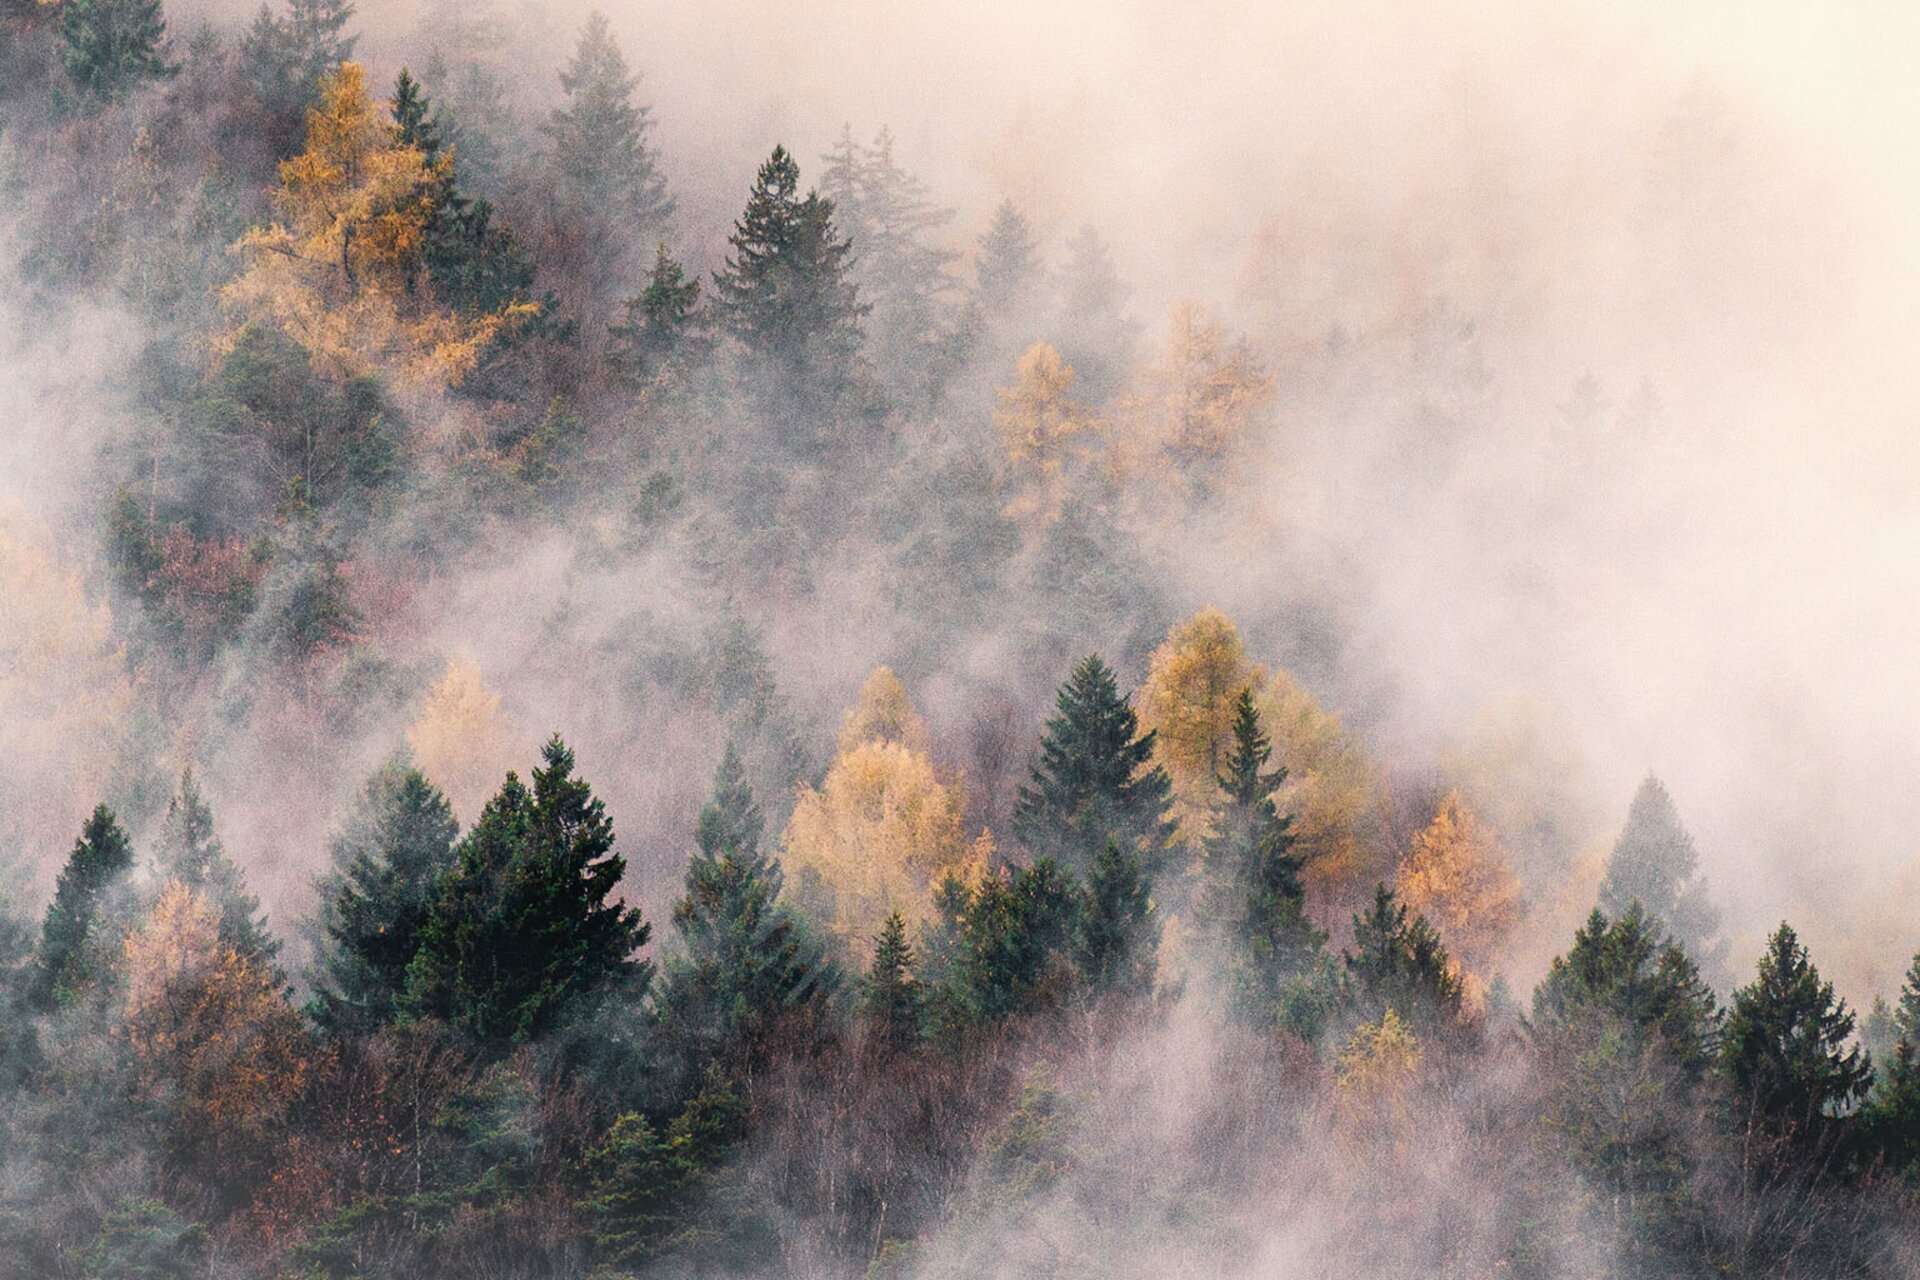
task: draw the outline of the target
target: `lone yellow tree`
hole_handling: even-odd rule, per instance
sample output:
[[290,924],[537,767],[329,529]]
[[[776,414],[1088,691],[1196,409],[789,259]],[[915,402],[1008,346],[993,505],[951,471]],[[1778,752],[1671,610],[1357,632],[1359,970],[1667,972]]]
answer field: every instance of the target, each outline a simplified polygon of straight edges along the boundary
[[1462,966],[1471,973],[1485,975],[1496,966],[1522,915],[1521,888],[1509,867],[1508,856],[1492,830],[1480,822],[1455,790],[1444,797],[1431,823],[1416,836],[1400,866],[1397,887],[1409,910],[1425,916],[1436,927]]
[[458,654],[450,658],[442,678],[430,688],[418,718],[404,733],[418,767],[447,795],[457,814],[471,821],[506,769],[510,759],[507,723],[501,712],[501,696],[487,686],[477,665],[467,656]]
[[1040,341],[1028,349],[1019,359],[1015,383],[999,391],[1000,409],[994,414],[1007,460],[1012,498],[1009,513],[1048,522],[1058,517],[1066,483],[1074,471],[1097,452],[1097,420],[1091,409],[1071,396],[1077,374],[1053,346]]
[[248,262],[247,270],[223,290],[223,303],[245,324],[274,324],[307,349],[319,367],[341,376],[357,376],[378,368],[391,368],[404,384],[457,384],[504,327],[538,311],[531,303],[513,302],[490,314],[467,320],[436,304],[425,277],[426,239],[437,195],[444,190],[453,161],[450,147],[430,162],[418,148],[401,143],[385,111],[369,99],[361,66],[347,61],[322,81],[318,104],[308,113],[306,150],[280,165],[280,184],[273,197],[278,220],[248,232],[233,247]]
[[922,754],[929,749],[930,741],[926,725],[914,708],[903,684],[889,667],[879,666],[871,673],[860,689],[856,702],[844,715],[838,745],[843,754],[866,742],[896,742]]
[[1141,392],[1132,401],[1133,412],[1144,419],[1148,438],[1155,438],[1178,459],[1187,462],[1217,458],[1233,449],[1248,434],[1253,415],[1273,397],[1273,380],[1259,366],[1245,342],[1229,342],[1222,326],[1210,319],[1201,304],[1187,300],[1176,305],[1170,316],[1163,358],[1146,371]]
[[1266,674],[1246,658],[1244,642],[1231,618],[1210,604],[1173,628],[1151,657],[1149,674],[1140,696],[1141,728],[1154,730],[1156,755],[1173,780],[1176,803],[1173,811],[1185,838],[1199,838],[1208,833],[1210,816],[1219,794],[1219,778],[1231,749],[1236,699],[1243,690],[1259,691]]

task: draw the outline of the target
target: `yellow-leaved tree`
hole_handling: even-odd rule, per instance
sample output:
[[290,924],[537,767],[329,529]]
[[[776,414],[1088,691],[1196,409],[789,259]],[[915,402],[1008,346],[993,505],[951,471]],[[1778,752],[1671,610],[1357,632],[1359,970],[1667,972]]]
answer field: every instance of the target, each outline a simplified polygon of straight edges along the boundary
[[1337,1111],[1350,1137],[1364,1137],[1377,1142],[1384,1138],[1388,1146],[1399,1147],[1410,1135],[1413,1117],[1408,1096],[1422,1060],[1422,1050],[1412,1030],[1393,1008],[1388,1008],[1377,1023],[1361,1023],[1338,1052],[1335,1067],[1339,1090]]
[[999,391],[1000,406],[994,416],[1007,460],[1011,515],[1050,522],[1058,517],[1066,487],[1072,475],[1098,452],[1098,425],[1093,411],[1071,395],[1077,374],[1052,345],[1039,341],[1020,356],[1015,382]]
[[346,61],[321,81],[319,100],[307,117],[307,150],[280,165],[280,184],[273,194],[277,220],[247,233],[232,248],[248,262],[246,271],[222,291],[222,301],[241,323],[274,325],[303,346],[321,369],[346,378],[386,368],[404,385],[445,386],[459,383],[502,329],[538,312],[537,305],[518,301],[479,317],[464,317],[436,304],[425,278],[426,239],[436,199],[454,163],[450,148],[430,163],[419,149],[400,143],[385,108],[369,98],[362,67]]
[[446,794],[457,816],[470,823],[509,766],[511,759],[509,726],[501,711],[501,696],[487,686],[477,665],[464,653],[450,657],[443,677],[430,688],[419,716],[404,734],[418,767]]
[[820,788],[802,786],[783,837],[783,859],[796,893],[857,950],[864,952],[888,915],[897,910],[912,924],[932,918],[934,886],[950,871],[969,883],[985,870],[993,849],[988,835],[967,839],[963,786],[942,779],[924,750],[925,728],[892,672],[882,667],[869,678],[844,723],[840,748]]
[[1151,657],[1149,673],[1138,700],[1141,728],[1154,730],[1156,758],[1165,766],[1174,784],[1174,813],[1184,839],[1205,837],[1219,794],[1218,780],[1231,750],[1236,701],[1242,691],[1252,689],[1258,695],[1266,673],[1247,659],[1244,643],[1232,619],[1211,604],[1172,628]]
[[1425,916],[1436,928],[1466,974],[1482,977],[1497,970],[1506,946],[1522,919],[1522,888],[1510,869],[1508,857],[1494,832],[1476,818],[1456,790],[1445,795],[1432,821],[1416,835],[1398,870],[1398,890],[1409,910]]
[[1254,414],[1273,398],[1273,379],[1261,368],[1244,341],[1229,341],[1222,326],[1210,318],[1202,304],[1185,300],[1172,308],[1162,358],[1145,371],[1139,392],[1128,402],[1129,416],[1137,421],[1141,435],[1158,443],[1183,462],[1216,459],[1230,452],[1248,434]]

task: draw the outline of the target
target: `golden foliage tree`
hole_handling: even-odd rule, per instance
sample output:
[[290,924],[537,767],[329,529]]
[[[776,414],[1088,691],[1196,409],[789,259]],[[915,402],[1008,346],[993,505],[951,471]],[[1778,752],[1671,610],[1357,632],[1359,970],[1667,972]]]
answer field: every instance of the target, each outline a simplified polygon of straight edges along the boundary
[[1009,505],[1010,514],[1050,521],[1058,517],[1066,485],[1074,472],[1097,453],[1097,420],[1092,410],[1071,395],[1077,374],[1053,346],[1039,341],[1020,356],[1015,382],[999,391],[1000,406],[994,416],[1004,448],[1013,497]]
[[1445,795],[1432,821],[1417,835],[1399,867],[1398,889],[1409,910],[1425,916],[1439,931],[1458,962],[1470,972],[1485,974],[1495,967],[1522,917],[1521,887],[1509,867],[1508,856],[1493,831],[1477,819],[1456,790]]
[[177,882],[167,886],[143,924],[126,940],[126,1031],[145,1090],[169,1102],[175,1151],[224,1177],[268,1154],[272,1135],[302,1087],[309,1064],[303,1024],[271,969],[220,939],[220,911],[200,893]]
[[404,734],[418,767],[446,794],[457,815],[472,820],[511,760],[509,726],[501,711],[501,696],[487,686],[477,665],[465,654],[456,654],[449,660],[443,677],[430,688],[419,716]]
[[1235,702],[1242,690],[1261,688],[1266,674],[1246,657],[1244,643],[1232,619],[1211,604],[1172,628],[1151,657],[1149,674],[1139,697],[1141,728],[1155,731],[1155,754],[1173,780],[1176,801],[1174,813],[1186,838],[1204,837],[1219,791],[1218,780],[1232,747]]
[[1377,1023],[1364,1023],[1356,1027],[1336,1056],[1335,1072],[1339,1090],[1338,1113],[1347,1123],[1377,1137],[1386,1136],[1395,1146],[1407,1137],[1413,1120],[1407,1095],[1422,1062],[1422,1049],[1413,1031],[1394,1009],[1388,1008]]
[[839,751],[845,753],[866,742],[896,742],[922,754],[930,749],[930,739],[926,725],[914,708],[903,684],[889,667],[879,665],[869,676],[860,689],[855,705],[844,714],[838,744]]
[[1184,300],[1171,311],[1163,357],[1146,371],[1141,391],[1131,400],[1132,415],[1141,421],[1144,434],[1184,461],[1214,459],[1230,452],[1248,433],[1253,415],[1273,397],[1273,379],[1261,369],[1244,340],[1229,341],[1222,326],[1210,318],[1202,304]]
[[486,315],[466,320],[435,303],[425,277],[426,240],[437,197],[444,189],[453,161],[450,147],[431,162],[417,148],[400,143],[385,110],[368,96],[363,68],[348,61],[322,81],[318,103],[307,116],[307,150],[281,164],[273,224],[250,231],[232,246],[247,262],[247,270],[223,290],[222,301],[244,324],[272,324],[309,350],[317,366],[341,376],[356,376],[380,368],[391,369],[403,384],[455,385],[474,368],[485,348],[505,327],[535,313],[535,305],[518,301]]

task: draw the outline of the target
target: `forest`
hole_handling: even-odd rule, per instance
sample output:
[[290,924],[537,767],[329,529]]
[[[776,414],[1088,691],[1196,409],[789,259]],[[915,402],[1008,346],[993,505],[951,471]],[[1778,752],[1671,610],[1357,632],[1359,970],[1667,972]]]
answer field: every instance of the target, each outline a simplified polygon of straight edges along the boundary
[[[764,136],[751,162],[675,152],[649,86],[674,51],[625,41],[622,16],[481,3],[271,0],[251,16],[140,0],[0,0],[0,330],[0,850],[0,1276],[37,1280],[738,1277],[1903,1277],[1920,1274],[1920,948],[1910,878],[1857,885],[1887,913],[1867,920],[1753,856],[1724,884],[1660,755],[1589,769],[1569,718],[1527,700],[1415,698],[1395,663],[1463,670],[1508,633],[1550,632],[1613,588],[1597,570],[1691,523],[1683,484],[1697,445],[1651,378],[1573,371],[1532,414],[1519,350],[1357,232],[1255,234],[1220,304],[1128,282],[1140,249],[998,191],[964,213],[914,167],[925,132],[812,120],[824,149]],[[1706,177],[1731,111],[1696,85],[1654,131],[1643,214],[1669,280],[1687,217],[1720,231],[1739,176]],[[1455,631],[1431,622],[1464,583],[1427,543],[1492,569],[1518,601]],[[1427,603],[1390,625],[1376,601],[1398,592]]]

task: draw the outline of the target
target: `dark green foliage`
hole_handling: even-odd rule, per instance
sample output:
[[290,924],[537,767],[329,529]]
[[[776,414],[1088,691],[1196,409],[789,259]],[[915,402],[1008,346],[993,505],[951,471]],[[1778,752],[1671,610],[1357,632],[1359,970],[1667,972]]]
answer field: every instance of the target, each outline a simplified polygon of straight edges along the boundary
[[1153,762],[1153,733],[1137,736],[1137,717],[1119,692],[1113,673],[1096,654],[1080,661],[1056,696],[1058,713],[1049,723],[1029,785],[1021,787],[1012,819],[1016,836],[1033,853],[1046,856],[1077,872],[1087,869],[1111,839],[1140,858],[1150,876],[1161,869],[1175,829],[1168,816],[1171,805],[1171,782],[1164,768]]
[[651,977],[651,964],[633,958],[650,933],[637,910],[609,900],[624,873],[625,860],[614,851],[613,825],[586,782],[573,776],[574,755],[556,735],[543,750],[543,767],[535,769],[531,791],[512,773],[459,846],[456,864],[440,883],[408,972],[408,1003],[415,1012],[438,1016],[492,1049],[531,1040],[552,1025],[575,999],[620,985],[643,990]]
[[365,1035],[392,1021],[404,1006],[408,967],[416,954],[438,882],[453,865],[457,826],[445,797],[417,770],[396,761],[368,780],[356,812],[332,843],[333,870],[320,884],[320,904],[315,924],[317,954],[312,979],[315,994],[308,1010],[322,1030],[334,1035]]
[[858,321],[864,310],[848,272],[849,244],[837,233],[832,202],[814,191],[801,198],[799,166],[783,147],[777,147],[760,169],[745,209],[728,240],[734,251],[715,278],[715,307],[723,327],[752,357],[815,383],[815,389],[832,391],[851,371],[859,346]]
[[31,989],[34,1003],[47,1010],[72,998],[99,975],[106,960],[102,952],[107,941],[103,936],[121,912],[120,889],[133,864],[132,845],[111,811],[102,803],[90,814],[58,880],[55,896],[45,917],[37,969]]
[[193,1280],[206,1275],[210,1242],[204,1226],[182,1220],[164,1203],[151,1199],[125,1200],[107,1211],[97,1239],[79,1257],[79,1275],[87,1280]]
[[580,209],[611,225],[619,237],[643,244],[665,231],[675,208],[647,135],[652,126],[647,107],[634,105],[631,96],[639,78],[632,75],[604,16],[595,10],[583,30],[569,66],[560,76],[567,103],[554,111],[545,129],[553,145],[552,161],[561,196]]
[[1911,962],[1905,974],[1898,1000],[1892,1012],[1894,1028],[1897,1035],[1920,1044],[1920,953]]
[[1911,1179],[1920,1171],[1920,1051],[1912,1040],[1902,1035],[1889,1052],[1880,1067],[1880,1080],[1859,1116],[1864,1148],[1873,1156],[1885,1162],[1888,1168]]
[[606,359],[610,370],[619,382],[631,387],[646,384],[667,368],[697,363],[705,354],[708,344],[704,331],[704,321],[699,311],[700,281],[685,276],[682,266],[669,255],[664,241],[657,246],[656,259],[645,290],[625,304],[623,321],[610,329]]
[[83,98],[106,103],[128,94],[142,82],[171,75],[177,70],[165,60],[166,23],[160,0],[66,0],[60,9],[62,46],[60,64]]
[[875,942],[874,958],[864,981],[859,1007],[877,1044],[896,1050],[910,1048],[922,1042],[926,1012],[925,992],[916,970],[916,958],[907,937],[905,920],[897,910],[889,914]]
[[660,1009],[668,1031],[687,1056],[688,1070],[711,1061],[731,1070],[747,1065],[764,1052],[769,1034],[784,1017],[817,1011],[838,984],[837,974],[802,920],[781,901],[782,869],[762,850],[762,819],[748,787],[739,755],[729,743],[716,773],[712,798],[700,814],[695,831],[696,848],[687,870],[684,895],[673,907],[672,918],[684,951],[668,959]]
[[190,768],[182,773],[178,790],[169,802],[156,847],[160,874],[205,895],[220,916],[220,938],[245,957],[270,966],[281,945],[268,930],[260,914],[258,898],[247,890],[244,873],[228,858],[214,831],[213,817]]
[[674,1244],[687,1227],[683,1217],[685,1195],[698,1170],[678,1140],[660,1137],[643,1114],[629,1113],[619,1117],[603,1143],[588,1154],[589,1190],[580,1207],[588,1217],[594,1248],[603,1265],[625,1269],[640,1267]]
[[277,134],[280,150],[297,143],[307,106],[313,98],[320,79],[351,57],[357,38],[344,33],[354,11],[352,0],[289,0],[285,16],[277,16],[264,3],[241,43],[241,66],[244,75],[270,117],[268,124]]
[[944,903],[943,910],[958,908],[954,971],[959,1007],[972,1017],[993,1020],[1019,1013],[1036,1013],[1059,1005],[1074,984],[1072,957],[1083,900],[1071,877],[1056,862],[1043,856],[1031,866],[1013,873],[986,876],[978,886],[958,900]]
[[1458,1021],[1462,1006],[1462,988],[1438,934],[1422,915],[1413,915],[1384,884],[1380,884],[1371,907],[1354,917],[1354,950],[1344,954],[1344,968],[1362,1018],[1374,1021],[1390,1007],[1423,1034],[1430,1030],[1447,1030]]
[[409,70],[403,66],[396,79],[394,95],[390,103],[395,139],[399,144],[417,149],[430,164],[439,158],[441,147],[439,121],[432,111],[431,103],[418,81],[413,78]]
[[1079,975],[1093,993],[1141,997],[1152,993],[1160,931],[1151,896],[1151,877],[1143,871],[1139,856],[1110,839],[1088,870],[1084,904],[1079,913],[1075,945],[1075,962]]
[[1697,967],[1678,944],[1663,937],[1636,904],[1621,919],[1611,922],[1597,909],[1577,933],[1569,953],[1555,960],[1534,994],[1528,1032],[1537,1044],[1568,1036],[1587,1042],[1615,1029],[1633,1038],[1633,1049],[1656,1053],[1688,1083],[1703,1080],[1717,1055],[1720,1018],[1712,993],[1699,976]]
[[1698,859],[1691,836],[1685,830],[1669,794],[1657,778],[1649,775],[1635,794],[1625,826],[1613,850],[1599,896],[1599,908],[1613,919],[1624,915],[1632,901],[1640,901],[1650,922],[1664,930],[1698,961],[1707,980],[1725,990],[1727,942],[1719,936],[1720,916],[1697,869]]
[[1326,939],[1304,916],[1304,892],[1299,877],[1302,861],[1293,851],[1295,840],[1290,816],[1280,814],[1272,796],[1287,778],[1284,768],[1263,772],[1272,755],[1271,741],[1261,727],[1251,690],[1243,690],[1236,701],[1233,750],[1218,781],[1223,795],[1205,846],[1198,914],[1221,958],[1232,1008],[1256,1027],[1272,1027],[1289,986],[1309,972],[1321,954]]
[[1725,1029],[1722,1054],[1737,1116],[1752,1127],[1782,1138],[1803,1151],[1814,1149],[1833,1136],[1840,1122],[1866,1094],[1872,1082],[1872,1064],[1858,1047],[1849,1045],[1856,1021],[1829,981],[1824,983],[1793,930],[1784,921],[1771,937],[1754,981],[1734,993]]

